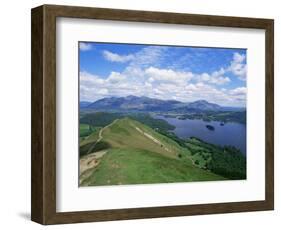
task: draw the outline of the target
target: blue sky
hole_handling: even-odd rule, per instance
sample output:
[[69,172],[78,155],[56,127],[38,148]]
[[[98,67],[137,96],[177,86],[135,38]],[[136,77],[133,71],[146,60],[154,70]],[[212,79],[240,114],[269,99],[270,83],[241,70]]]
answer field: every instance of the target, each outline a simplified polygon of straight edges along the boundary
[[171,99],[187,102],[204,99],[221,105],[232,106],[245,106],[246,102],[246,80],[247,76],[246,53],[245,49],[206,48],[194,47],[164,46],[108,43],[79,42],[80,94],[80,101],[95,101],[105,97],[109,97],[114,96],[118,97],[130,95],[143,96],[147,96],[166,100]]

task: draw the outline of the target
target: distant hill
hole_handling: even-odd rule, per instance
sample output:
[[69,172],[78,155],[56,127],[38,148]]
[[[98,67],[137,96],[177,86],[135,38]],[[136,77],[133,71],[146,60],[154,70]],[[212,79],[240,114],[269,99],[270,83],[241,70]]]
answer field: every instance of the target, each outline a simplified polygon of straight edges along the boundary
[[91,103],[92,102],[84,101],[80,101],[80,108],[84,108],[88,107]]
[[197,100],[197,101],[189,103],[189,104],[182,108],[192,109],[194,110],[209,111],[217,111],[222,110],[222,107],[218,105],[213,103],[209,103],[208,101],[204,100]]
[[[89,104],[84,103],[82,108],[80,103],[80,108],[93,110],[100,111],[133,111],[155,112],[172,111],[184,112],[189,111],[220,111],[224,110],[228,111],[232,111],[231,107],[223,107],[217,104],[211,103],[205,100],[200,100],[189,103],[185,103],[175,100],[163,100],[141,96],[143,97],[131,96],[127,96],[125,97],[113,97],[105,98],[101,99]],[[237,108],[233,108],[233,109],[237,110]]]
[[97,101],[89,105],[88,105],[87,109],[88,108],[100,110],[120,110],[127,111],[131,110],[144,111],[165,111],[170,110],[174,108],[178,105],[182,104],[181,102],[173,100],[169,100],[165,101],[166,100],[155,99],[143,96],[142,97],[132,96],[128,96],[126,97],[116,97],[104,98]]
[[[176,142],[168,137],[161,134],[149,127],[141,123],[129,118],[115,119],[111,124],[104,127],[80,143],[80,157],[83,150],[84,152],[80,161],[80,168],[83,162],[95,162],[96,166],[83,172],[80,177],[80,182],[81,186],[115,184],[134,184],[177,182],[215,180],[222,180],[226,178],[195,166],[190,157],[192,155],[187,148],[183,148]],[[103,158],[97,158],[91,154],[103,154]],[[86,168],[88,164],[84,164]]]

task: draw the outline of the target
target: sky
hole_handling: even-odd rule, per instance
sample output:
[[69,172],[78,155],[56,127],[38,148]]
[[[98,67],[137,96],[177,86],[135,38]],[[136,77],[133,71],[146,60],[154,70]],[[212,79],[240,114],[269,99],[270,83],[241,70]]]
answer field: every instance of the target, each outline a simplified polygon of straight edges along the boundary
[[190,102],[198,100],[206,100],[210,102],[225,106],[246,107],[246,82],[247,76],[246,49],[237,49],[173,46],[105,43],[87,42],[79,42],[79,67],[80,89],[80,101],[88,101],[92,102],[107,97],[121,97],[131,95],[140,96],[144,96],[166,100],[176,100],[184,102]]

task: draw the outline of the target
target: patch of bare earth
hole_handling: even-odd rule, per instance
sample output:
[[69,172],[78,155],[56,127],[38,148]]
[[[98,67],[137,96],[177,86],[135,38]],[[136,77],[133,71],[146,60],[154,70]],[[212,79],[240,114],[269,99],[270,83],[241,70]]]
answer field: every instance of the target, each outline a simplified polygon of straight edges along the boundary
[[80,174],[79,178],[80,184],[85,179],[91,174],[91,170],[88,169],[94,169],[99,164],[101,156],[102,157],[105,153],[106,155],[107,150],[103,150],[93,153],[89,154],[81,158],[79,162],[80,166]]

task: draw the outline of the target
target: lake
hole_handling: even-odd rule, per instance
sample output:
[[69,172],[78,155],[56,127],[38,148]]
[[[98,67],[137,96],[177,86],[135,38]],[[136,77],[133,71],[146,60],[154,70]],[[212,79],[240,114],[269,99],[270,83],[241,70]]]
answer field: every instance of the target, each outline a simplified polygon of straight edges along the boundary
[[[238,123],[230,123],[232,122],[227,123],[223,126],[220,125],[221,122],[216,121],[212,121],[208,122],[201,120],[189,120],[191,119],[182,120],[175,118],[167,118],[160,115],[156,115],[155,118],[166,120],[167,122],[176,127],[173,131],[179,138],[185,139],[191,137],[196,137],[210,143],[223,146],[228,145],[234,146],[242,151],[246,156],[246,125]],[[205,125],[210,125],[214,127],[214,130],[209,130]]]

